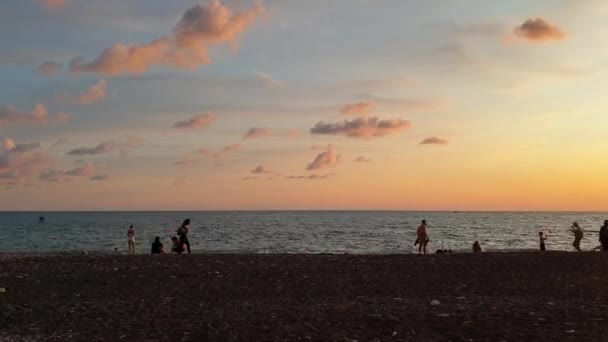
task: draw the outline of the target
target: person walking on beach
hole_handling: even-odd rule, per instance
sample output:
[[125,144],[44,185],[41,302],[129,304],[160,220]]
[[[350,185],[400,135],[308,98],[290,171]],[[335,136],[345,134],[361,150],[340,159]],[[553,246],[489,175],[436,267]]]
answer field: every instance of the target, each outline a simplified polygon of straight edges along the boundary
[[189,242],[188,235],[189,231],[190,219],[185,219],[180,227],[177,232],[180,238],[180,243],[183,251],[185,245],[187,250],[188,254],[191,254],[190,244]]
[[422,220],[421,225],[418,227],[417,232],[417,238],[419,243],[418,250],[420,255],[422,253],[427,254],[427,245],[429,241],[429,239],[427,234],[427,230],[428,224],[427,226],[426,220]]
[[157,236],[152,244],[151,249],[151,254],[163,254],[165,253],[163,244],[160,241],[160,237]]
[[130,225],[130,226],[127,232],[128,242],[128,254],[131,255],[135,255],[135,231],[133,225]]
[[608,220],[605,220],[604,223],[599,232],[599,240],[601,244],[602,248],[602,251],[608,252]]
[[572,245],[574,246],[577,251],[581,252],[580,245],[581,240],[583,239],[584,235],[583,231],[577,222],[574,222],[572,226],[569,230],[574,234],[574,241]]
[[539,232],[539,240],[540,250],[541,252],[545,252],[546,251],[545,242],[547,238],[547,237],[543,232]]

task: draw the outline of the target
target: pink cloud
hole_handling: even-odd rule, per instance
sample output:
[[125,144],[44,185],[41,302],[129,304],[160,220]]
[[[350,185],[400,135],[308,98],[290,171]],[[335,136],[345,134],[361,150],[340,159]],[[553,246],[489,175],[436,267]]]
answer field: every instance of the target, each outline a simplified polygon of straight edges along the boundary
[[431,144],[438,145],[446,145],[450,142],[447,139],[436,137],[425,138],[422,142],[419,143],[422,145],[433,145]]
[[240,149],[240,145],[236,144],[232,144],[234,145],[228,145],[224,147],[219,152],[226,153],[234,152]]
[[36,142],[32,143],[17,143],[9,138],[3,140],[0,146],[0,178],[6,185],[14,185],[25,182],[37,169],[49,163],[49,159],[46,154],[38,151],[40,144]]
[[56,117],[50,118],[47,109],[43,104],[37,104],[31,112],[24,111],[20,111],[11,106],[6,106],[0,109],[0,126],[8,124],[37,123],[46,123],[54,121],[65,121],[69,119],[69,115],[65,113],[59,113]]
[[41,75],[48,77],[54,76],[56,74],[60,72],[63,67],[63,65],[62,64],[51,61],[47,61],[38,66],[36,70]]
[[94,103],[99,101],[106,97],[106,84],[105,80],[101,79],[95,84],[91,86],[84,92],[80,94],[75,98],[74,103],[80,105],[86,105]]
[[343,114],[348,115],[367,115],[373,109],[374,105],[374,103],[370,101],[363,101],[365,102],[360,102],[349,104],[347,104],[340,108],[340,112]]
[[60,9],[64,7],[66,3],[66,0],[39,0],[39,3],[44,7],[49,10],[53,10],[52,11]]
[[408,129],[412,126],[409,121],[401,119],[382,120],[376,117],[359,117],[352,120],[346,120],[335,123],[330,123],[320,122],[310,129],[310,133],[318,135],[343,135],[347,137],[358,138],[364,138],[381,137]]
[[323,169],[329,167],[335,167],[339,162],[341,157],[333,146],[330,146],[326,151],[319,153],[313,161],[309,163],[306,169],[310,171],[311,170],[316,170]]
[[566,38],[568,35],[557,26],[550,23],[541,18],[537,18],[535,19],[529,19],[519,26],[514,29],[515,36],[534,42],[542,42],[562,40]]
[[270,171],[263,166],[264,165],[260,165],[258,166],[252,170],[251,171],[250,173],[255,174],[264,174],[272,172]]
[[214,115],[210,113],[203,113],[205,114],[200,114],[193,117],[187,120],[179,121],[174,123],[173,127],[179,129],[189,129],[202,128],[207,126],[211,124],[215,119]]
[[260,128],[254,127],[256,128],[251,128],[247,131],[243,137],[243,139],[254,139],[266,137],[271,135],[272,134],[272,130],[268,128]]
[[75,58],[70,64],[70,71],[75,72],[92,72],[110,75],[129,73],[141,73],[156,65],[169,66],[184,69],[192,69],[211,62],[208,52],[208,48],[213,45],[225,43],[236,45],[238,36],[243,33],[264,10],[262,6],[255,6],[243,12],[236,13],[221,4],[219,0],[213,0],[203,6],[196,5],[185,12],[170,36],[158,38],[147,44],[137,45],[116,44],[102,52],[95,60],[88,62],[82,57]]

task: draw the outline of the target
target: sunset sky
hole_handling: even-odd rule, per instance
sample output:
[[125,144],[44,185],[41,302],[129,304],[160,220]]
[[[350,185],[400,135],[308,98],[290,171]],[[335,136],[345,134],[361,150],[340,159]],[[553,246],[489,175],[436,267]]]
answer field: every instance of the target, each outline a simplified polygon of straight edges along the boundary
[[0,0],[0,210],[133,210],[298,209],[507,210],[608,210],[608,3],[604,0],[521,0],[499,1],[475,0],[257,0]]

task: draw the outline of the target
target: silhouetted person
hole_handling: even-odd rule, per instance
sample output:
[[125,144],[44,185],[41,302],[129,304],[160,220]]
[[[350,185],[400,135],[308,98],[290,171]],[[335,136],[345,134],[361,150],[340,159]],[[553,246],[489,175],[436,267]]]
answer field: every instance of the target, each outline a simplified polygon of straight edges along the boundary
[[478,241],[475,241],[473,244],[472,249],[474,253],[477,253],[482,252],[481,246],[480,245]]
[[164,254],[164,249],[163,245],[160,241],[160,237],[157,236],[151,246],[151,254]]
[[176,237],[174,236],[171,238],[172,242],[172,252],[179,254],[180,254],[183,252],[183,248],[181,243],[179,239]]
[[426,220],[422,220],[421,225],[418,227],[417,232],[417,238],[419,243],[419,247],[418,249],[420,255],[422,252],[427,255],[427,245],[429,241],[429,238],[427,233],[427,229],[428,225],[427,226]]
[[599,232],[599,240],[602,246],[602,250],[606,252],[608,252],[608,220],[605,220],[604,223]]
[[188,254],[191,254],[190,241],[189,243],[188,235],[189,231],[190,219],[185,219],[177,232],[180,238],[180,242],[183,249],[187,249]]
[[544,252],[546,251],[545,242],[547,238],[547,237],[543,232],[539,232],[539,237],[540,251]]
[[574,240],[572,245],[574,246],[576,250],[580,252],[581,251],[580,247],[580,243],[583,238],[584,234],[583,231],[577,222],[574,222],[572,226],[569,230],[574,234]]
[[133,225],[130,225],[130,226],[127,232],[128,242],[128,254],[130,255],[134,255],[135,253],[135,231]]

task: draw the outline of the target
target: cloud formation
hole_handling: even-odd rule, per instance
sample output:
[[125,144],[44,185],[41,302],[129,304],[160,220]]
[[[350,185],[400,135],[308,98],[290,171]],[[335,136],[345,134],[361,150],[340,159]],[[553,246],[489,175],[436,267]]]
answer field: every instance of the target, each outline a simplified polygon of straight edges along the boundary
[[39,65],[36,70],[37,70],[38,74],[48,77],[54,76],[56,74],[60,72],[63,67],[63,65],[59,63],[51,61],[47,61]]
[[359,102],[345,105],[340,108],[340,113],[347,115],[367,115],[372,110],[374,106],[374,102],[370,101],[362,101],[364,102]]
[[249,172],[253,174],[264,174],[272,172],[270,171],[263,166],[264,165],[260,165],[258,166]]
[[69,118],[69,114],[65,113],[59,113],[54,117],[49,117],[47,109],[43,104],[37,104],[32,111],[20,111],[11,106],[6,106],[0,109],[0,127],[5,125],[29,123],[47,123],[55,121],[58,122],[67,121]]
[[109,175],[105,174],[98,174],[89,178],[89,180],[96,181],[105,181],[110,179]]
[[122,155],[126,154],[133,148],[138,146],[142,144],[142,140],[138,138],[133,136],[129,136],[124,142],[117,142],[112,140],[99,143],[99,144],[93,147],[82,147],[70,150],[65,154],[74,156],[95,155],[109,153],[114,151],[119,150]]
[[105,80],[101,79],[95,84],[91,86],[84,92],[78,95],[74,100],[75,104],[82,105],[86,105],[94,103],[99,101],[106,97],[106,84]]
[[266,137],[271,135],[272,134],[272,130],[268,128],[263,128],[253,127],[255,128],[250,128],[245,134],[242,139],[254,139]]
[[262,86],[268,88],[279,88],[285,86],[285,82],[276,79],[271,75],[267,73],[255,71],[253,75],[257,83]]
[[382,137],[394,133],[408,129],[411,125],[409,121],[401,119],[396,119],[382,120],[376,117],[359,117],[352,120],[345,120],[335,123],[326,123],[322,121],[317,123],[314,127],[310,129],[310,134],[323,135],[342,135],[353,138],[365,138]]
[[20,144],[9,138],[5,138],[0,145],[0,181],[9,185],[15,185],[21,182],[25,182],[36,170],[49,162],[47,155],[37,150],[41,147],[38,142]]
[[446,145],[450,142],[446,139],[437,137],[429,137],[431,138],[427,138],[420,142],[421,145]]
[[230,9],[222,5],[219,0],[212,0],[204,6],[196,5],[185,12],[170,36],[161,37],[146,44],[136,45],[117,44],[104,50],[97,58],[91,61],[86,61],[82,56],[71,60],[70,67],[71,72],[91,72],[112,75],[129,73],[134,74],[145,72],[153,66],[159,65],[185,69],[192,69],[211,62],[208,52],[209,46],[225,43],[236,45],[238,36],[259,16],[265,11],[260,4],[243,12],[235,13]]
[[209,113],[203,113],[205,114],[200,114],[193,117],[187,120],[179,121],[174,123],[173,127],[179,129],[192,129],[201,128],[205,127],[209,125],[213,122],[215,118],[213,114]]
[[313,170],[318,170],[323,169],[329,167],[334,167],[338,164],[340,160],[340,156],[336,150],[333,146],[329,146],[327,150],[318,154],[314,160],[310,163],[308,165],[306,169],[310,171]]
[[88,164],[83,165],[67,171],[65,171],[65,174],[70,176],[81,177],[91,177],[95,174],[95,170],[92,164],[88,163]]
[[60,181],[68,177],[88,177],[89,180],[94,181],[104,181],[110,178],[108,174],[103,174],[97,173],[95,168],[90,162],[72,169],[68,170],[62,170],[52,169],[40,173],[39,178],[40,180],[48,182],[53,182]]
[[568,35],[557,26],[550,23],[541,18],[534,19],[529,19],[519,26],[514,29],[514,34],[518,37],[535,42],[542,42],[562,40],[566,38]]

